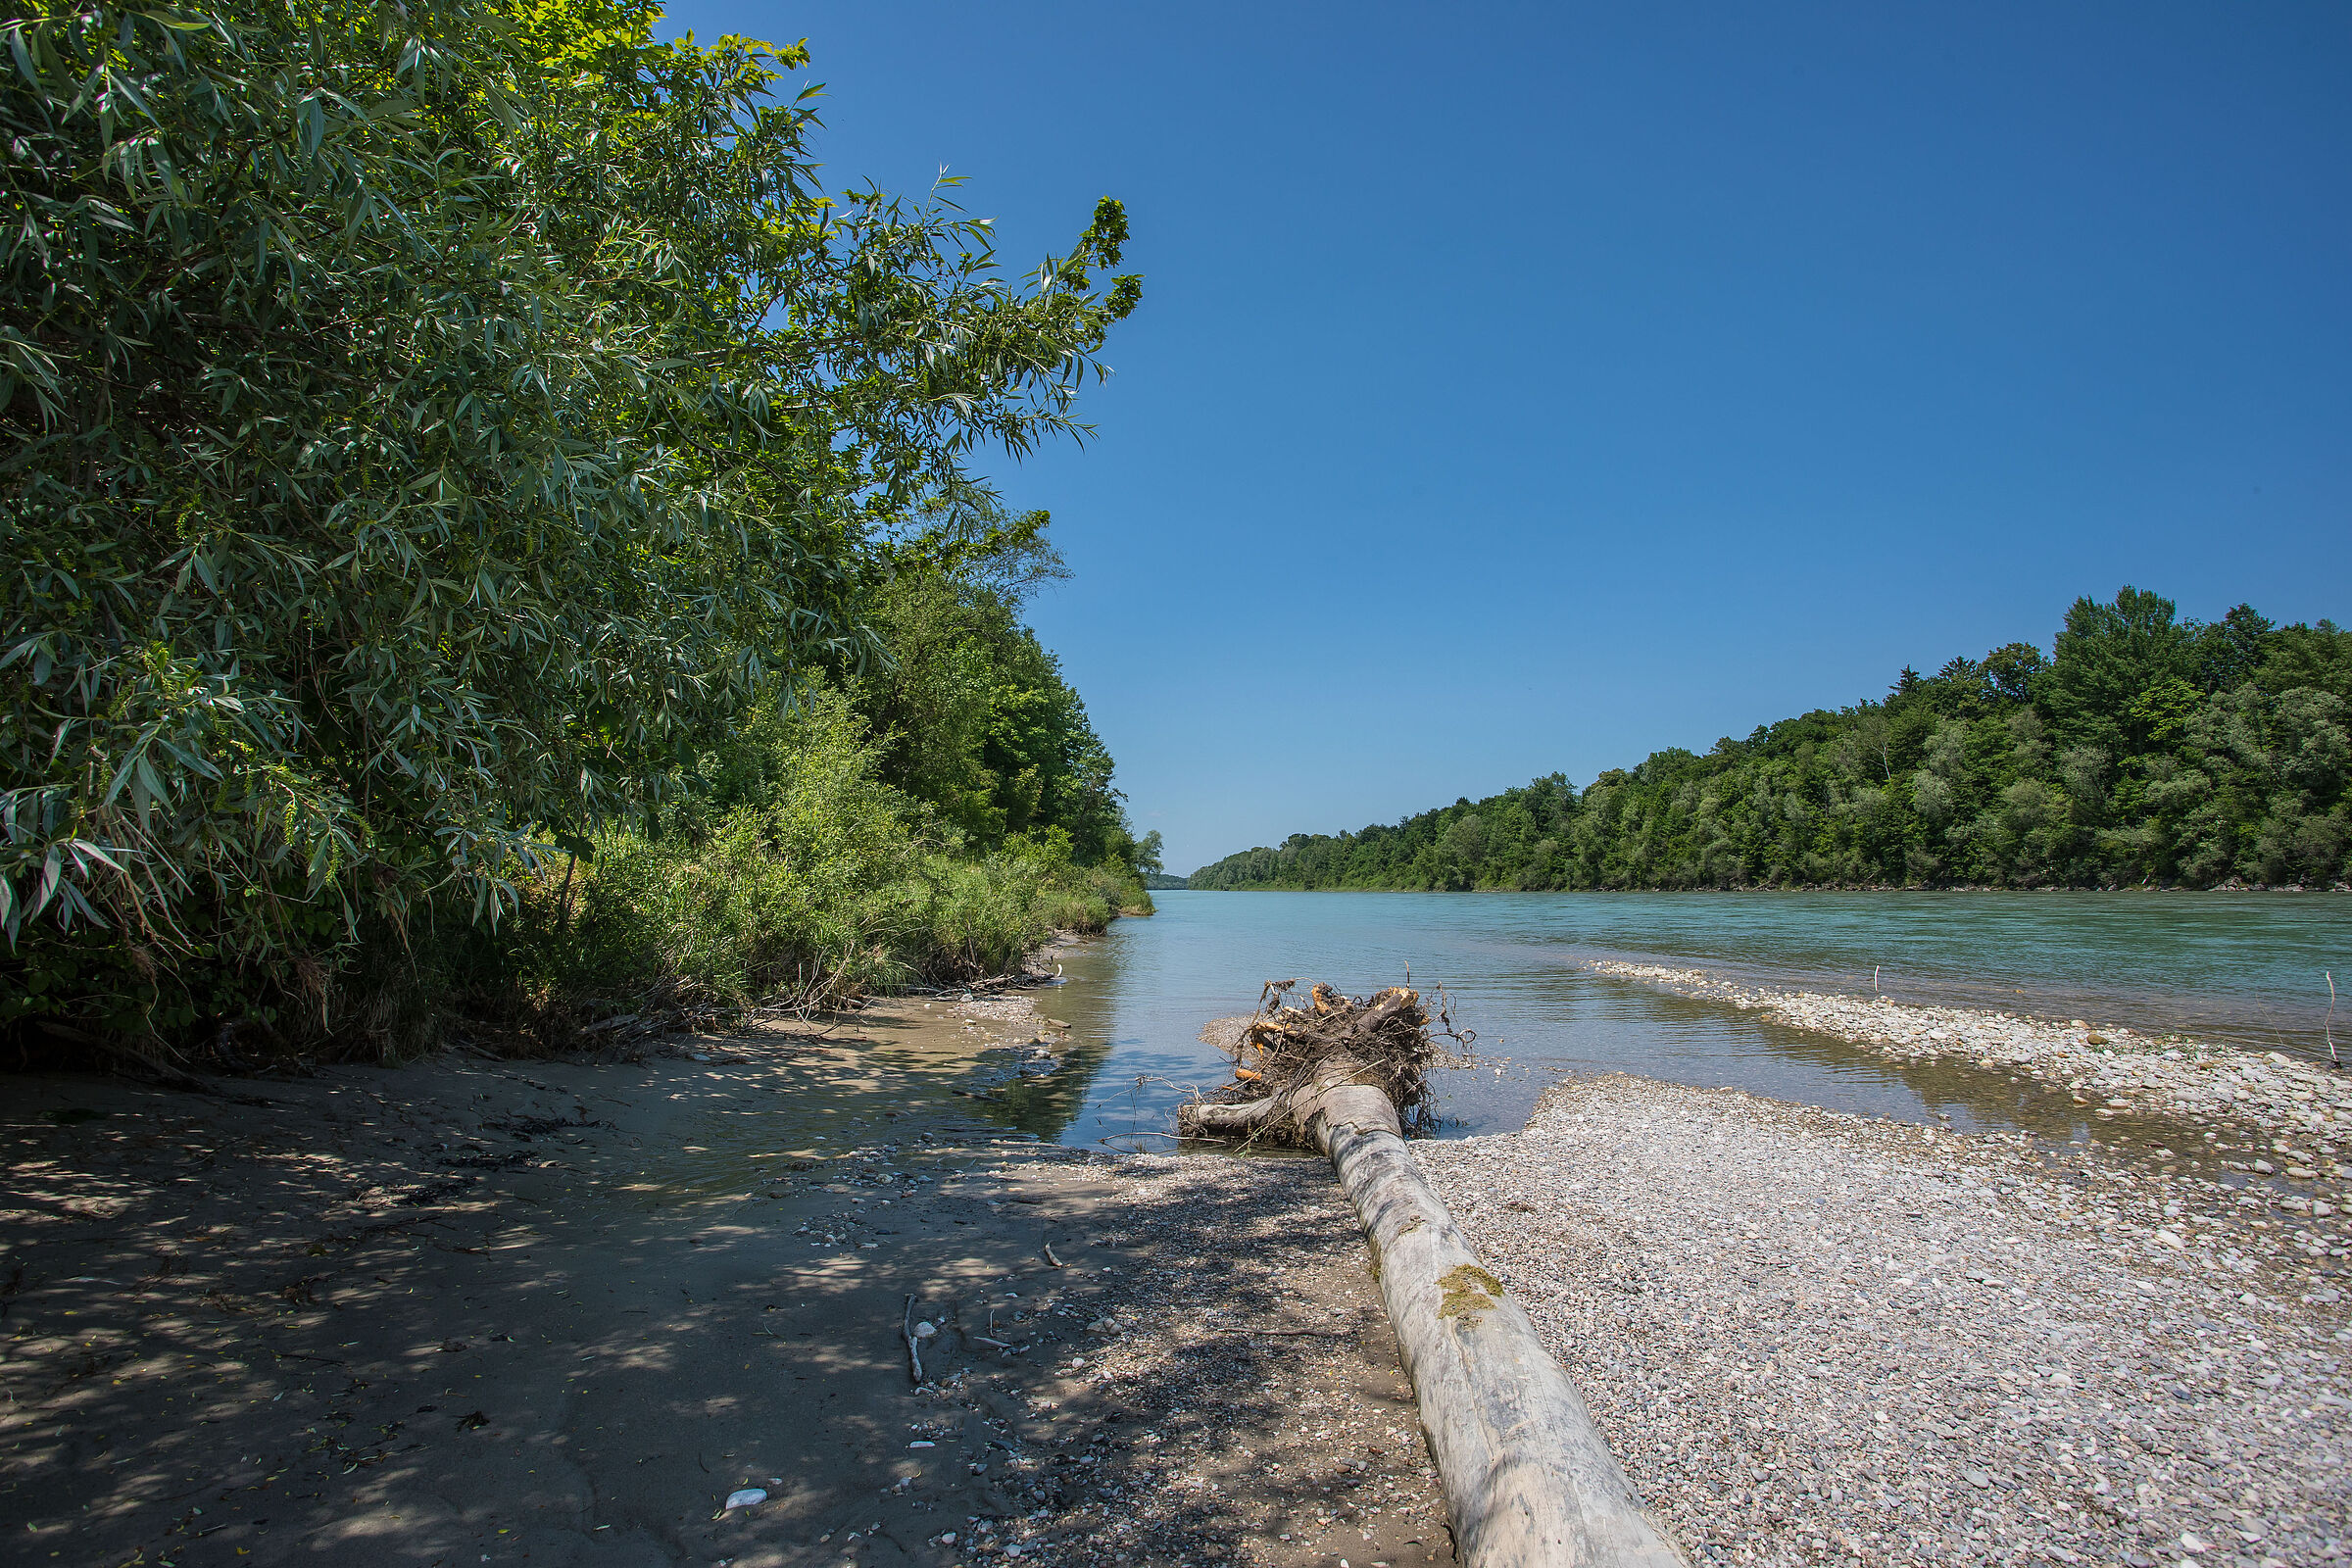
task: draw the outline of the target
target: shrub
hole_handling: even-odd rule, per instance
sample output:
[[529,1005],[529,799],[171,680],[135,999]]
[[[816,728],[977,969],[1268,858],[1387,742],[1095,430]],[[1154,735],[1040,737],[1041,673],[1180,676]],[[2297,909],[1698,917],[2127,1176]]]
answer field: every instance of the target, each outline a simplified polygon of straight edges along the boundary
[[646,833],[602,833],[577,864],[534,880],[502,932],[467,931],[458,986],[468,1011],[551,1043],[598,1017],[651,1009],[715,1022],[760,1004],[816,1007],[917,983],[955,983],[1007,970],[1057,929],[1101,931],[1122,908],[1149,909],[1148,896],[1125,868],[1078,866],[1058,831],[972,858],[927,807],[880,780],[881,751],[841,693],[818,687],[792,705],[757,710],[730,746],[700,760],[691,790]]

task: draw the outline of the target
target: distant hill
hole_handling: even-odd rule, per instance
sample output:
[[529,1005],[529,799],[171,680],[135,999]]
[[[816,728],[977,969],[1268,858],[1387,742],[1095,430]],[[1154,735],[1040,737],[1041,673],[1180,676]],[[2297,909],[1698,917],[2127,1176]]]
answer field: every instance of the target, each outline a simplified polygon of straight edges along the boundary
[[1783,720],[1708,751],[1660,750],[1632,770],[1608,769],[1582,791],[1556,772],[1523,787],[1337,836],[1300,834],[1201,866],[1187,881],[1192,889],[1725,888],[1781,885],[2332,885],[2352,881],[2352,634],[2329,622],[2277,626],[2244,605],[2212,624],[2179,620],[2171,601],[2127,587],[2112,604],[2078,600],[2047,658],[2034,644],[2012,643],[1978,660],[1956,657],[1931,677],[1906,667],[1886,698]]
[[1189,887],[1189,878],[1161,873],[1144,873],[1142,879],[1146,888],[1152,891],[1183,890]]

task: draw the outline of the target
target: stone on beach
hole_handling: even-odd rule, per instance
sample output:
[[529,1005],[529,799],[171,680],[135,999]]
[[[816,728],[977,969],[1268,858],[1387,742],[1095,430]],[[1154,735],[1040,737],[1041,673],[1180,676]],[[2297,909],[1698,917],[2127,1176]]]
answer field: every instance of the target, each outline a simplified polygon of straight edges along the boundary
[[[2177,1036],[2150,1036],[2124,1027],[2094,1029],[2080,1020],[2034,1019],[1984,1008],[1935,1006],[1790,989],[1738,985],[1700,970],[1599,959],[1589,966],[1596,972],[1756,1011],[1788,1025],[1874,1047],[1897,1060],[1955,1056],[1984,1068],[2012,1071],[2100,1102],[2107,1110],[2188,1116],[2272,1138],[2332,1131],[2352,1137],[2352,1084],[2320,1061],[2215,1046]],[[2326,1175],[2352,1177],[2352,1169],[2330,1158]]]
[[2103,1163],[2047,1165],[2028,1141],[2001,1135],[1971,1138],[1721,1092],[1611,1076],[1557,1087],[1522,1134],[1417,1145],[1418,1155],[1492,1267],[1529,1309],[1642,1494],[1698,1560],[1769,1564],[1839,1558],[1891,1565],[2023,1558],[2121,1562],[2180,1535],[2261,1527],[2264,1553],[2314,1563],[2341,1555],[2351,1511],[2341,1314],[2287,1288],[2299,1236],[2209,1190],[2150,1182]]

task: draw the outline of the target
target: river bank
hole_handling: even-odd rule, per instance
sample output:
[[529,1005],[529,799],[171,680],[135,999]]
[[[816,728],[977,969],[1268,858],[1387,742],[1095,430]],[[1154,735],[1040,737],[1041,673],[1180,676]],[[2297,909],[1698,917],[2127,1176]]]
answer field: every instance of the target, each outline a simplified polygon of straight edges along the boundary
[[2098,1119],[2149,1114],[2193,1120],[2218,1143],[2226,1130],[2268,1142],[2262,1157],[2224,1164],[2302,1183],[2352,1179],[2337,1144],[2352,1137],[2352,1078],[2324,1061],[2215,1045],[2180,1034],[2154,1035],[2082,1019],[2039,1018],[1985,1008],[1924,1005],[1805,990],[1742,985],[1694,969],[1596,959],[1592,971],[1758,1012],[1792,1027],[1874,1048],[1892,1060],[1956,1060],[2027,1077],[2069,1092]]
[[1416,1145],[1417,1155],[1489,1264],[1528,1309],[1643,1495],[1701,1561],[1928,1564],[2004,1560],[2279,1568],[2341,1559],[2352,1532],[2352,1382],[2347,1382],[2342,1223],[2168,1175],[2157,1165],[2008,1136],[1968,1137],[1716,1091],[1612,1076],[1556,1087],[1524,1133]]
[[[1321,1161],[1190,1152],[1120,1159],[1041,1146],[1005,1130],[1004,1085],[1078,1055],[1059,992],[1018,989],[878,1004],[815,1033],[796,1024],[671,1042],[634,1061],[502,1062],[452,1054],[405,1069],[338,1068],[197,1097],[84,1076],[0,1079],[0,1138],[12,1175],[0,1262],[0,1527],[38,1562],[181,1565],[309,1561],[815,1564],[1420,1564],[1451,1560],[1443,1508],[1353,1220]],[[2348,1507],[2344,1222],[2316,1184],[2229,1172],[2143,1136],[2083,1148],[1839,1114],[1740,1093],[1603,1074],[1555,1085],[1522,1133],[1417,1144],[1417,1156],[1579,1386],[1635,1482],[1701,1562],[1931,1564],[1991,1557],[2262,1568],[2340,1557]],[[1989,1034],[1936,1042],[1933,1019],[1812,1012],[1940,1051],[1990,1049]],[[2278,1113],[2333,1111],[2278,1078]],[[908,1297],[929,1380],[906,1375]],[[2165,1137],[2184,1147],[2218,1124],[2176,1119]]]
[[[500,1062],[452,1054],[397,1070],[344,1067],[190,1095],[81,1075],[0,1078],[0,1142],[12,1176],[0,1230],[0,1530],[30,1562],[105,1565],[307,1562],[809,1565],[1077,1562],[1420,1563],[1448,1557],[1443,1512],[1350,1220],[1319,1164],[1191,1157],[1116,1162],[1040,1147],[976,1116],[970,1085],[1061,1045],[1027,991],[880,1004],[816,1034],[782,1027],[672,1042],[638,1060]],[[913,1385],[902,1337],[911,1295],[930,1381]]]

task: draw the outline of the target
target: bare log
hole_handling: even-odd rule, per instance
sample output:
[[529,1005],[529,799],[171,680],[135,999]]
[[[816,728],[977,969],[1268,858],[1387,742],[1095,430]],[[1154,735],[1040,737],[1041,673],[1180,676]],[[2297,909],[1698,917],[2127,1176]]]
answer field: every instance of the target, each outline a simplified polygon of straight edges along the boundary
[[1574,1386],[1543,1348],[1529,1317],[1479,1260],[1427,1181],[1396,1129],[1394,1110],[1361,1118],[1338,1108],[1318,1116],[1315,1132],[1364,1228],[1385,1304],[1396,1332],[1446,1494],[1462,1562],[1475,1568],[1687,1568],[1686,1559],[1642,1503],[1598,1433]]
[[[1395,1064],[1353,1053],[1399,1016],[1422,1018],[1411,992],[1386,992],[1355,1018],[1342,1018],[1347,1001],[1317,986],[1313,1012],[1339,1026],[1319,1033],[1333,1050],[1296,1063],[1279,1093],[1248,1103],[1187,1106],[1181,1122],[1197,1131],[1288,1131],[1328,1155],[1363,1228],[1383,1299],[1397,1336],[1446,1498],[1460,1559],[1471,1568],[1688,1568],[1687,1559],[1643,1504],[1600,1436],[1575,1388],[1544,1348],[1528,1316],[1479,1260],[1414,1159],[1387,1086],[1399,1081]],[[1364,1029],[1352,1025],[1376,1010],[1384,1015]],[[1265,1038],[1262,1025],[1247,1041]]]
[[1246,1134],[1255,1130],[1269,1121],[1277,1105],[1277,1101],[1269,1099],[1236,1104],[1206,1103],[1186,1107],[1186,1123],[1193,1131],[1219,1135]]

